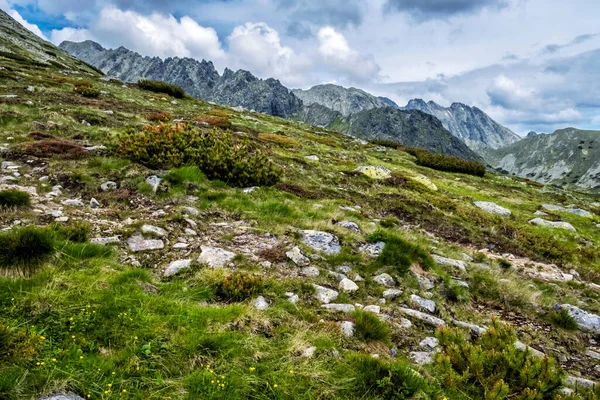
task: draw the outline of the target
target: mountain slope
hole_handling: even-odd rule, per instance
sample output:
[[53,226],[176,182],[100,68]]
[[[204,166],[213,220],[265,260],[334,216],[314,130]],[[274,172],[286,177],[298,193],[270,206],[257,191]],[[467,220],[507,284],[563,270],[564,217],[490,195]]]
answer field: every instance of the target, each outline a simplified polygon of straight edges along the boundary
[[157,57],[146,57],[122,47],[115,49],[105,49],[97,43],[90,41],[78,43],[65,41],[59,46],[71,54],[97,67],[107,74],[129,82],[135,82],[142,78],[159,80],[180,85],[191,95],[220,104],[242,107],[275,116],[288,117],[301,109],[302,102],[278,81],[272,78],[264,80],[257,78],[247,71],[241,70],[235,72],[226,69],[221,77],[211,61],[199,61],[189,58],[167,58],[163,60]]
[[497,123],[481,110],[476,107],[472,107],[459,103],[453,103],[450,107],[445,108],[432,101],[426,102],[421,99],[414,99],[409,101],[403,109],[412,110],[418,110],[435,116],[441,121],[444,127],[457,137],[463,140],[468,146],[477,151],[486,148],[490,148],[495,149],[507,146],[521,139],[519,136],[507,128]]
[[304,102],[305,107],[314,104],[319,104],[339,113],[346,117],[364,110],[383,107],[392,106],[399,107],[391,100],[386,98],[374,96],[360,89],[354,88],[345,88],[341,86],[330,84],[314,86],[308,90],[294,89],[291,91]]
[[565,186],[575,186],[586,189],[600,189],[600,131],[590,131],[567,128],[556,131],[552,134],[540,134],[530,136],[510,146],[500,149],[487,151],[484,158],[493,167],[508,173],[527,178],[544,183],[550,183]]

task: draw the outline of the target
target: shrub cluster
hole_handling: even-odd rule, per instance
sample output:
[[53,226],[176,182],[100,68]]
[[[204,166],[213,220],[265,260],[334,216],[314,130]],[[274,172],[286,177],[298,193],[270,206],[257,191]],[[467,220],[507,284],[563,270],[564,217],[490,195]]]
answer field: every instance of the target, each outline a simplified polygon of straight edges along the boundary
[[185,98],[185,91],[182,87],[177,85],[155,80],[140,80],[137,85],[142,89],[158,93],[163,93],[171,96],[177,98]]
[[264,285],[262,277],[241,273],[236,273],[225,278],[217,287],[217,296],[224,301],[233,302],[238,302],[246,300],[258,294],[262,289]]
[[157,122],[165,122],[169,121],[171,117],[170,113],[165,111],[166,112],[159,112],[149,113],[145,115],[145,117],[148,121]]
[[484,176],[486,171],[485,167],[482,163],[474,161],[468,161],[458,157],[443,155],[439,154],[435,154],[423,149],[406,148],[403,150],[417,158],[416,163],[419,165],[441,171],[450,172],[462,173],[480,177]]
[[394,267],[396,273],[403,275],[407,272],[414,262],[418,262],[423,269],[430,269],[434,267],[435,263],[427,251],[421,247],[406,241],[399,236],[383,231],[377,231],[367,237],[367,241],[372,242],[385,242],[385,246],[380,254],[374,262],[375,267]]
[[26,227],[13,230],[0,234],[0,268],[15,271],[22,275],[30,275],[37,271],[50,257],[54,252],[54,243],[52,231],[31,227]]
[[227,116],[214,116],[211,115],[207,116],[203,116],[196,119],[197,123],[201,126],[206,125],[226,130],[226,129],[230,129],[232,125]]
[[282,135],[278,134],[264,133],[260,133],[258,137],[260,140],[273,143],[285,148],[301,148],[302,144],[296,140],[292,138]]
[[467,340],[459,330],[445,327],[439,329],[437,333],[441,350],[436,357],[436,362],[443,376],[442,384],[449,394],[463,394],[470,398],[491,399],[541,399],[552,398],[561,386],[563,374],[550,358],[537,358],[528,351],[520,350],[515,347],[516,335],[514,329],[494,320],[488,330],[479,338],[472,342]]
[[30,206],[31,202],[31,198],[29,193],[17,190],[4,190],[0,192],[0,207],[4,208],[5,207],[9,208],[12,207],[26,207]]
[[96,98],[100,96],[100,90],[94,87],[93,86],[90,82],[84,81],[83,82],[79,82],[75,84],[73,90],[77,93],[85,97],[92,98]]
[[134,161],[152,168],[171,166],[195,165],[211,180],[217,179],[225,182],[230,185],[239,187],[258,186],[269,186],[278,182],[282,174],[282,169],[271,161],[260,151],[252,149],[247,140],[235,140],[229,132],[207,131],[199,131],[189,124],[161,124],[157,126],[146,126],[141,133],[131,129],[120,135],[117,151],[124,156]]

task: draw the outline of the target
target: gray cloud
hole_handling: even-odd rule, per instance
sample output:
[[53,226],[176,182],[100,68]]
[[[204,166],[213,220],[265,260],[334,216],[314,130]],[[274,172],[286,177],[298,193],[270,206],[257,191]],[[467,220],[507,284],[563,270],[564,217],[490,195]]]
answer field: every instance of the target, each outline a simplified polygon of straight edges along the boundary
[[479,11],[484,8],[490,7],[499,8],[505,7],[509,4],[507,0],[387,0],[384,6],[384,11],[389,12],[400,12],[407,13],[418,20],[423,20],[443,18],[459,14],[466,14]]
[[549,54],[555,53],[563,49],[571,47],[580,44],[584,43],[599,36],[600,34],[596,33],[594,34],[586,34],[580,35],[576,37],[571,41],[565,44],[550,44],[545,46],[543,50],[544,53],[551,53]]

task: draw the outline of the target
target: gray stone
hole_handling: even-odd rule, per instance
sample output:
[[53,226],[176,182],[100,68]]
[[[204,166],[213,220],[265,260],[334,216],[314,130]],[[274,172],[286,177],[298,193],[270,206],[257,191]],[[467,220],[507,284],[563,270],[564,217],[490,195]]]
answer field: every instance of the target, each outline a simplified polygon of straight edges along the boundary
[[104,192],[114,190],[116,190],[118,187],[117,183],[112,181],[106,181],[100,185],[100,190]]
[[255,309],[260,310],[266,310],[269,306],[268,302],[266,300],[263,296],[258,296],[254,302],[253,305]]
[[483,210],[487,212],[493,213],[504,216],[509,216],[513,213],[510,210],[498,205],[498,204],[492,202],[478,201],[473,203],[475,204],[474,205]]
[[181,242],[179,242],[174,245],[173,246],[174,249],[184,249],[190,246],[189,245],[189,244]]
[[189,236],[197,236],[197,232],[192,229],[188,228],[187,227],[184,231],[185,234]]
[[340,312],[347,313],[355,311],[355,306],[351,304],[335,304],[331,303],[329,304],[325,304],[321,307],[328,311],[335,312]]
[[592,218],[593,216],[591,213],[585,210],[577,208],[566,208],[561,206],[546,204],[542,204],[542,208],[548,211],[554,211],[570,213],[576,215],[588,218]]
[[295,294],[292,294],[292,295],[288,297],[288,301],[293,304],[296,304],[299,300],[299,296]]
[[302,356],[306,358],[310,358],[313,357],[317,349],[315,346],[312,346],[307,348],[303,351]]
[[383,292],[383,298],[385,299],[392,300],[402,295],[403,291],[399,289],[395,289],[391,288],[393,289],[388,289]]
[[436,304],[434,301],[425,299],[417,295],[413,294],[410,297],[411,301],[416,304],[420,307],[432,313],[436,311]]
[[332,289],[321,286],[314,284],[313,285],[314,289],[315,287],[315,292],[314,297],[322,303],[327,304],[334,300],[339,296],[338,292]]
[[167,235],[167,231],[164,229],[156,226],[145,224],[141,227],[141,230],[142,234],[150,235],[154,235],[159,237],[163,237]]
[[600,361],[600,353],[597,352],[590,349],[588,349],[585,354],[592,358],[593,359]]
[[186,269],[190,267],[192,263],[192,259],[185,259],[183,260],[179,260],[171,262],[164,272],[164,276],[168,277],[176,274],[180,272],[181,270]]
[[344,274],[347,274],[351,272],[352,270],[353,269],[349,266],[340,266],[336,268],[339,271]]
[[357,284],[351,280],[347,278],[343,278],[340,282],[338,287],[340,291],[347,292],[353,292],[357,290],[359,290],[359,288]]
[[337,254],[341,251],[341,247],[339,241],[337,237],[329,233],[320,231],[310,230],[305,230],[301,232],[303,236],[302,240],[306,245],[317,251],[321,251],[329,255],[333,255]]
[[305,160],[306,159],[310,161],[317,162],[319,161],[319,157],[315,155],[308,155],[310,156],[305,156]]
[[161,178],[155,175],[151,175],[146,178],[146,183],[150,185],[152,189],[152,190],[155,194],[162,180]]
[[575,388],[591,389],[595,389],[597,384],[596,383],[596,382],[591,380],[579,377],[576,377],[572,375],[568,375],[565,380],[565,385]]
[[341,321],[340,326],[341,332],[344,337],[352,337],[354,333],[354,323],[350,321]]
[[360,234],[361,232],[360,228],[359,227],[355,222],[349,221],[341,221],[336,224],[356,233]]
[[185,206],[181,209],[187,214],[193,216],[198,216],[199,214],[199,210],[194,207],[186,206]]
[[120,243],[121,241],[118,236],[114,236],[110,237],[94,238],[90,239],[90,243],[92,243],[102,245],[106,245]]
[[385,246],[385,242],[379,242],[375,243],[371,243],[361,246],[359,250],[363,253],[370,257],[375,258],[379,256]]
[[80,207],[84,207],[85,205],[81,199],[66,199],[68,200],[64,200],[60,203],[66,206]]
[[416,364],[421,365],[431,364],[433,361],[432,354],[429,352],[410,352],[409,355],[410,359]]
[[548,221],[541,218],[536,218],[529,221],[529,224],[556,229],[562,229],[571,231],[575,232],[577,230],[570,223],[562,221]]
[[96,208],[100,208],[101,206],[97,199],[93,198],[90,201],[90,207],[95,209]]
[[40,398],[39,400],[84,400],[83,398],[73,393],[68,392],[70,393],[60,394],[51,395],[49,396]]
[[422,312],[407,308],[399,307],[398,310],[404,314],[417,319],[427,324],[432,326],[437,327],[445,326],[447,324],[441,319]]
[[381,308],[380,306],[376,305],[370,305],[366,306],[362,309],[365,311],[371,312],[376,314],[380,314]]
[[245,188],[241,191],[244,193],[248,194],[253,192],[259,189],[259,187],[255,186],[251,187]]
[[201,254],[198,259],[198,263],[206,265],[212,268],[216,268],[223,267],[227,265],[233,260],[236,255],[235,253],[219,248],[207,246],[201,246]]
[[527,351],[532,355],[537,358],[545,358],[545,354],[537,349],[533,348],[518,340],[514,343],[515,348],[519,349],[517,350]]
[[305,267],[300,270],[299,274],[302,276],[308,277],[312,278],[317,277],[320,275],[318,268],[314,267],[310,266],[312,267]]
[[386,179],[391,177],[391,170],[383,166],[378,165],[376,166],[360,166],[355,169],[356,172],[359,172],[373,179]]
[[419,344],[421,347],[425,348],[430,351],[431,351],[437,348],[439,344],[439,340],[437,338],[433,337],[426,337],[426,338],[422,340]]
[[419,286],[419,288],[425,290],[429,290],[434,289],[435,285],[431,280],[426,277],[421,275],[415,274],[415,276],[418,282]]
[[434,254],[432,254],[432,257],[438,264],[443,265],[451,266],[457,268],[462,271],[466,273],[466,264],[464,261],[451,259]]
[[134,252],[148,251],[162,249],[164,248],[164,242],[159,239],[145,239],[140,235],[134,235],[127,242],[130,250]]
[[396,285],[394,280],[390,275],[386,273],[383,273],[373,277],[373,281],[381,285],[389,287]]
[[293,262],[297,265],[302,267],[307,266],[310,264],[310,260],[302,253],[301,249],[297,246],[286,252],[286,256]]
[[534,215],[539,216],[547,216],[548,214],[542,211],[539,210],[535,212]]
[[559,307],[564,308],[568,311],[570,316],[574,318],[580,330],[588,332],[595,334],[600,334],[600,316],[593,314],[587,312],[575,306],[568,304],[564,304]]

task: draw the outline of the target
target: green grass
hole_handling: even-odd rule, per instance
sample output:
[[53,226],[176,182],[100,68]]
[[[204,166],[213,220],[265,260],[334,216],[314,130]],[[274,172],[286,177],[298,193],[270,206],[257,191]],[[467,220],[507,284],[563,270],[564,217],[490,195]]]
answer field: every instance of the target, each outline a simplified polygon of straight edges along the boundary
[[429,254],[419,246],[411,243],[394,234],[383,231],[377,231],[367,237],[367,240],[372,243],[381,241],[386,243],[382,252],[373,263],[374,267],[378,268],[385,267],[391,267],[393,272],[399,275],[404,275],[416,261],[425,269],[434,269],[435,263]]
[[10,231],[0,234],[0,268],[22,275],[30,276],[41,268],[44,263],[49,260],[54,251],[53,235],[49,230],[32,227],[16,228]]
[[548,320],[553,324],[557,326],[566,330],[573,331],[578,329],[578,325],[574,318],[569,314],[568,310],[564,308],[554,309],[548,314]]
[[17,190],[2,190],[0,193],[0,207],[4,207],[8,208],[13,207],[29,207],[31,204],[31,197],[29,193]]
[[390,330],[386,323],[380,320],[379,316],[376,314],[368,311],[356,310],[353,315],[356,333],[365,341],[378,341],[386,343],[389,341]]

